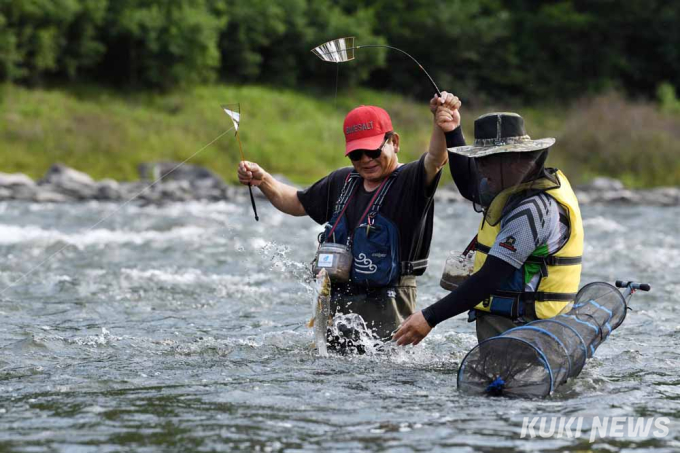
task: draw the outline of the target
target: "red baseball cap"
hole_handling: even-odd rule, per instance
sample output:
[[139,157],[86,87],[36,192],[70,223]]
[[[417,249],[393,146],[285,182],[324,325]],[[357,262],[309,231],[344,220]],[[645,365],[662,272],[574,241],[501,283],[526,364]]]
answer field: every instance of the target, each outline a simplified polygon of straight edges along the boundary
[[351,152],[358,149],[364,149],[371,150],[379,148],[383,143],[385,133],[393,131],[393,129],[390,117],[384,109],[373,106],[364,106],[362,105],[349,112],[344,120],[343,129],[346,141],[346,156]]

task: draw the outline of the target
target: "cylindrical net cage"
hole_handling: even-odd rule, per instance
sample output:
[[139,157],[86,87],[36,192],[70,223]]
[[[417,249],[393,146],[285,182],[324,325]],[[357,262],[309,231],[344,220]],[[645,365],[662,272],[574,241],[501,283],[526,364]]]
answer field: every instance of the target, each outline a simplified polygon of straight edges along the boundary
[[487,339],[470,351],[461,364],[458,374],[458,388],[465,393],[526,397],[538,397],[547,396],[560,385],[579,374],[588,358],[592,357],[596,349],[624,320],[627,309],[626,300],[617,288],[604,282],[595,282],[584,286],[577,294],[571,311],[553,318],[537,320],[522,326],[511,329],[499,336]]

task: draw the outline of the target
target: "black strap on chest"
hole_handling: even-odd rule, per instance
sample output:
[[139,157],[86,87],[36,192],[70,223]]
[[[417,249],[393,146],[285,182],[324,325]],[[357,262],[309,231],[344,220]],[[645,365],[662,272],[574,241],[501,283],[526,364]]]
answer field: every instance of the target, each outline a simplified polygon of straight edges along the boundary
[[[418,239],[411,251],[409,255],[410,260],[400,262],[400,269],[401,275],[411,275],[426,268],[428,264],[428,259],[415,260],[411,259],[416,256],[420,249],[423,236],[424,224],[427,213],[431,204],[431,199],[427,206],[423,217],[417,230]],[[331,231],[335,230],[335,227],[344,213],[358,186],[363,180],[357,171],[352,171],[347,177],[341,191],[341,194],[335,204],[334,211],[334,216],[337,215],[336,223]],[[394,183],[402,168],[398,167],[381,185],[364,212],[359,219],[357,226],[368,216],[368,218],[375,217],[379,211],[384,201],[387,194]]]
[[346,178],[342,188],[341,193],[339,197],[336,201],[334,208],[334,215],[340,213],[345,208],[352,196],[357,186],[358,182],[362,179],[356,171],[352,171]]
[[[544,257],[530,256],[526,259],[525,263],[532,264],[536,264],[540,266],[541,277],[548,277],[548,270],[547,266],[568,266],[577,265],[582,263],[582,256],[572,257],[558,257],[553,255],[549,255]],[[491,248],[478,242],[475,237],[474,249],[488,255]]]
[[327,236],[328,237],[332,237],[348,205],[349,200],[353,197],[358,181],[361,179],[356,172],[351,172],[347,177],[343,186],[340,197],[336,202],[334,210],[334,216],[336,219],[332,227]]
[[415,259],[420,253],[424,239],[426,222],[427,216],[434,200],[434,195],[428,199],[428,200],[416,230],[417,241],[412,242],[412,246],[409,255],[408,261],[404,261],[401,263],[402,269],[402,275],[414,275],[412,274],[422,275],[427,267],[430,259],[428,257],[418,260]]
[[[359,184],[363,182],[363,178],[354,169],[347,177],[341,191],[341,195],[336,202],[334,210],[334,214],[339,214],[343,215]],[[402,167],[398,167],[385,181],[383,181],[363,214],[359,219],[360,224],[367,214],[371,214],[376,215],[380,208],[389,190],[394,182]]]

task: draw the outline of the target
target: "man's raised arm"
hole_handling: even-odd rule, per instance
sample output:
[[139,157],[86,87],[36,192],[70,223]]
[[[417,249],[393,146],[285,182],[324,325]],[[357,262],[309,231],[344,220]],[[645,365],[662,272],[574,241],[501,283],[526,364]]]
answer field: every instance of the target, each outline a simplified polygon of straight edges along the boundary
[[429,187],[442,167],[448,162],[448,157],[445,134],[459,127],[461,120],[459,110],[461,104],[460,100],[453,94],[443,91],[440,96],[433,97],[430,101],[430,109],[434,116],[434,123],[428,152],[425,158],[426,184]]

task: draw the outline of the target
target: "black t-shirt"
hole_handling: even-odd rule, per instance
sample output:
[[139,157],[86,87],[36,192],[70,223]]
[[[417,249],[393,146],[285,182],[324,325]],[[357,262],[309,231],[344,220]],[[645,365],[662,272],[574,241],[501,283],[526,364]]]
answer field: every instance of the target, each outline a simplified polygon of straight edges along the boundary
[[[439,173],[430,187],[426,187],[426,174],[424,165],[425,153],[419,160],[403,165],[397,177],[387,194],[380,209],[380,213],[395,224],[399,232],[399,241],[400,261],[412,261],[427,258],[432,237],[434,204],[433,199],[429,207],[419,253],[415,257],[409,256],[419,237],[418,228],[428,202],[434,195],[441,173]],[[335,171],[306,189],[297,193],[299,199],[308,215],[319,224],[324,224],[330,220],[348,174],[352,171],[353,167],[346,167]],[[349,227],[353,230],[358,224],[362,215],[366,210],[375,192],[367,192],[360,181],[345,211]]]

